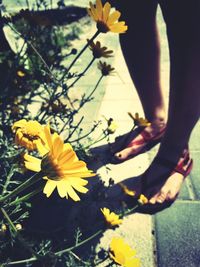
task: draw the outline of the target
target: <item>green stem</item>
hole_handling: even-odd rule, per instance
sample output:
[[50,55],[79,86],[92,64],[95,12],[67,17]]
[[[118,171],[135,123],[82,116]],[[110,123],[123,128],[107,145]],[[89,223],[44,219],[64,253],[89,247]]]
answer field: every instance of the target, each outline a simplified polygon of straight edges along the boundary
[[128,215],[129,214],[136,210],[140,205],[141,204],[137,204],[137,205],[127,211],[126,211],[122,214],[119,215],[121,216]]
[[13,231],[16,236],[17,233],[17,228],[16,230],[15,226],[7,213],[4,208],[1,208],[1,212],[2,212],[5,218]]
[[9,203],[8,202],[8,206],[12,206],[18,204],[18,203],[27,201],[29,199],[40,192],[41,192],[44,186],[40,186],[40,187],[32,192],[27,194],[20,198],[16,199],[16,200]]
[[99,138],[88,145],[82,148],[84,149],[84,150],[89,148],[93,145],[103,140],[108,136],[106,135],[103,136],[103,137],[99,139]]
[[[100,229],[102,230],[100,230],[91,236],[79,243],[69,248],[56,252],[55,255],[59,256],[63,254],[64,253],[69,252],[74,249],[81,246],[82,245],[91,240],[103,232],[104,230]],[[34,257],[31,258],[22,260],[11,262],[4,264],[4,266],[9,265],[13,265],[25,263],[29,262],[27,263],[33,262],[38,260],[38,258]]]
[[5,196],[0,198],[0,203],[4,202],[9,199],[12,198],[17,195],[24,190],[35,183],[41,179],[41,173],[39,173],[41,172],[37,173],[30,178],[26,181],[20,185],[10,193],[6,195]]
[[[83,53],[92,42],[99,34],[100,33],[97,29],[97,31],[93,36],[93,38],[92,36],[85,45],[77,55],[71,63],[67,70],[67,72],[68,74],[70,70],[78,59]],[[62,80],[63,80],[66,74],[66,72],[61,79]]]
[[[15,237],[19,240],[25,249],[29,250],[30,253],[36,257],[34,257],[36,260],[41,256],[39,255],[31,248],[29,244],[25,241],[17,230],[15,226],[7,213],[4,208],[0,208],[2,213],[3,213],[4,216],[11,228],[13,232]],[[0,266],[4,266],[6,264],[3,264]],[[7,262],[6,265],[7,267]]]
[[89,101],[92,95],[93,95],[101,81],[103,77],[103,75],[101,75],[101,76],[97,82],[94,88],[90,94],[89,94],[81,105],[83,106],[83,104],[84,104],[88,101]]
[[68,91],[72,86],[73,88],[74,84],[76,84],[76,83],[87,71],[91,66],[95,60],[94,56],[88,65],[85,69],[75,80],[72,84],[68,86]]
[[70,251],[76,248],[77,248],[91,240],[97,236],[105,230],[100,229],[102,230],[97,231],[96,233],[84,240],[73,246],[63,250],[57,252],[54,254],[59,256],[62,255],[62,254]]

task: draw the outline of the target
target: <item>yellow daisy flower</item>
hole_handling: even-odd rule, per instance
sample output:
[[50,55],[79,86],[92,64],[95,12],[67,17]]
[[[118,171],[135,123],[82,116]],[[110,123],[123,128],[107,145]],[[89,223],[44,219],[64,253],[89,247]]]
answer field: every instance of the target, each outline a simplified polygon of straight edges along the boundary
[[125,243],[123,239],[119,237],[114,237],[111,242],[110,245],[110,257],[118,264],[124,267],[140,267],[140,260],[137,258],[135,258],[136,252],[136,251],[131,248],[127,243]]
[[104,33],[106,33],[110,31],[114,33],[122,33],[126,32],[128,28],[124,21],[122,21],[118,22],[119,17],[120,19],[121,14],[120,12],[116,10],[112,13],[110,15],[111,7],[111,6],[107,1],[103,7],[102,2],[101,0],[96,0],[96,4],[95,5],[90,2],[90,8],[86,9],[88,10],[88,13],[93,19],[96,23],[98,31]]
[[85,162],[78,159],[77,155],[73,150],[70,144],[65,144],[61,138],[57,133],[51,134],[49,126],[44,126],[44,132],[47,143],[44,146],[42,143],[38,143],[37,146],[39,152],[43,158],[42,160],[34,157],[27,154],[24,156],[25,160],[25,167],[30,170],[37,172],[41,171],[43,175],[43,179],[47,180],[46,184],[42,192],[48,197],[52,194],[53,190],[57,188],[59,196],[63,198],[66,197],[68,200],[68,197],[72,198],[75,201],[79,201],[80,199],[75,190],[82,193],[87,193],[88,189],[84,187],[88,182],[88,181],[81,178],[91,177],[95,175],[92,171],[88,169]]
[[[92,51],[94,59],[95,58],[99,58],[103,57],[105,58],[112,57],[113,52],[112,50],[108,50],[108,48],[104,46],[105,47],[101,46],[101,44],[98,40],[95,44],[93,41],[89,43],[89,46],[90,50]],[[89,42],[89,40],[87,41]]]
[[101,212],[102,212],[107,223],[112,226],[116,226],[122,223],[122,219],[119,219],[119,216],[113,212],[109,212],[111,211],[107,208],[103,208],[102,210],[101,208]]
[[99,61],[98,66],[99,70],[100,69],[103,76],[107,76],[111,74],[114,70],[114,68],[112,68],[110,64],[108,64],[105,62]]
[[25,75],[25,73],[23,71],[19,70],[18,69],[17,74],[19,77],[24,77]]
[[134,116],[131,112],[128,112],[128,114],[133,120],[135,125],[138,126],[147,127],[145,126],[150,126],[151,124],[147,119],[140,117],[139,116],[138,112],[137,114],[136,112]]
[[127,186],[122,183],[119,183],[119,184],[123,190],[123,192],[127,195],[128,195],[132,197],[136,195],[135,194],[136,192],[132,190],[130,190]]
[[140,195],[138,200],[139,204],[143,205],[148,203],[148,199],[146,198],[147,197],[142,194]]
[[15,141],[17,144],[25,147],[29,150],[35,150],[38,142],[44,142],[44,138],[43,127],[39,122],[33,120],[27,121],[24,119],[18,121],[13,124],[12,129],[15,134]]
[[107,120],[108,127],[107,130],[108,134],[112,134],[115,133],[115,132],[118,127],[117,123],[111,118]]

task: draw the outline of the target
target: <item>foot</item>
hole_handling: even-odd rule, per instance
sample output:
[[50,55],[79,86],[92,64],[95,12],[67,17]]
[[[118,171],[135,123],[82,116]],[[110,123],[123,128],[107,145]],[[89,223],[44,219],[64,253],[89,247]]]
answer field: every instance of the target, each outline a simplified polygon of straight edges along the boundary
[[[186,149],[181,157],[178,162],[175,168],[174,169],[165,181],[164,183],[159,184],[159,183],[154,186],[149,186],[147,190],[147,191],[151,196],[148,203],[152,204],[168,202],[173,202],[177,197],[181,189],[181,187],[186,177],[191,171],[193,162],[189,155],[189,153],[187,149]],[[166,167],[167,166],[162,166],[162,162],[159,167],[163,168],[163,172]],[[161,170],[158,169],[157,172],[159,173]],[[156,171],[155,168],[154,171]]]
[[157,144],[161,139],[164,134],[165,130],[165,122],[162,120],[154,120],[151,124],[151,125],[146,127],[136,136],[131,140],[127,140],[124,145],[126,147],[114,154],[114,158],[120,162],[122,162],[131,158],[143,152],[147,147],[149,145],[154,143]]

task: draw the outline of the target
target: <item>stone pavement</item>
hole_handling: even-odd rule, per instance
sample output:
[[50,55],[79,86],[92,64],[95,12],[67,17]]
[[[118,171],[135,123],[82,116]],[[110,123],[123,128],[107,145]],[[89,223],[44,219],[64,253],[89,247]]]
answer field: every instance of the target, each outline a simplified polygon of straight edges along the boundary
[[[136,213],[125,217],[121,226],[115,230],[107,230],[104,234],[100,241],[100,246],[107,248],[111,237],[117,235],[123,236],[128,243],[137,250],[137,256],[141,259],[142,267],[200,267],[200,219],[199,217],[200,205],[200,122],[199,121],[192,134],[190,145],[190,151],[194,161],[194,167],[190,176],[186,180],[177,201],[169,208],[154,215],[149,215]],[[132,122],[127,113],[128,112],[143,114],[141,105],[130,77],[119,46],[118,37],[114,37],[110,35],[110,37],[113,41],[109,48],[114,49],[115,53],[113,64],[116,70],[115,76],[109,76],[106,81],[102,84],[95,101],[90,108],[85,111],[89,119],[86,123],[90,124],[93,118],[100,119],[104,116],[108,118],[112,117],[117,122],[118,126],[115,136],[128,132],[132,126]],[[148,153],[142,154],[133,159],[117,165],[109,164],[103,165],[97,171],[106,183],[111,176],[116,183],[124,179],[142,174],[149,165],[155,154],[158,146]],[[162,79],[163,85],[166,90],[165,95],[168,102],[168,91],[169,63],[166,39],[165,38],[165,26],[163,22],[159,10],[159,15],[158,19],[161,36],[162,54]],[[102,264],[99,267],[107,266]],[[97,145],[105,144],[103,142]]]

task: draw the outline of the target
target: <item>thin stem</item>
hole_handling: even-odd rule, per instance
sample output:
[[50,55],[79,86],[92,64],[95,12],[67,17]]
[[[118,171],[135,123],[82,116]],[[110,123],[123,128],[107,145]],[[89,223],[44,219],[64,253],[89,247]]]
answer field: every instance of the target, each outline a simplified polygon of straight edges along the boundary
[[85,102],[89,101],[92,95],[93,95],[101,81],[103,77],[103,75],[101,75],[101,76],[97,82],[93,90],[92,91],[86,98],[83,102],[82,104],[81,102],[81,107],[84,103],[85,105]]
[[[79,247],[87,242],[91,240],[103,232],[104,230],[100,229],[102,230],[100,230],[91,236],[79,243],[69,248],[56,252],[55,255],[59,256],[67,252],[69,252],[74,249]],[[31,258],[22,260],[11,262],[4,264],[5,265],[13,265],[25,263],[29,262],[27,263],[33,262],[38,260],[38,258],[34,257]]]
[[93,145],[103,140],[108,136],[104,135],[103,137],[99,139],[99,138],[94,141],[88,145],[82,148],[84,149],[84,150],[89,148]]
[[68,86],[68,90],[69,89],[74,86],[74,85],[87,71],[91,66],[95,60],[94,56],[88,65],[85,69],[75,80],[72,84]]
[[41,179],[41,174],[40,172],[33,175],[33,176],[26,181],[20,185],[10,193],[6,195],[5,196],[0,198],[0,203],[3,202],[4,202],[9,199],[12,198],[27,188],[35,183]]
[[8,23],[8,26],[16,33],[22,38],[27,41],[25,42],[30,46],[40,59],[48,71],[52,79],[53,77],[56,81],[57,79],[54,75],[49,67],[43,58],[37,50],[32,44],[30,41],[29,41],[24,37],[23,36],[21,33],[16,30],[13,26]]
[[[91,43],[99,34],[100,33],[97,29],[97,31],[93,36],[93,38],[92,36],[85,45],[77,55],[71,63],[67,70],[67,72],[68,74],[70,70],[78,59],[83,53]],[[61,80],[63,80],[66,74],[67,73],[65,73],[62,78]]]
[[[83,139],[91,134],[95,129],[98,125],[97,125],[93,126],[93,127],[89,132],[82,136],[76,139],[70,141],[70,143],[72,143],[80,141],[82,139]],[[65,141],[67,140],[66,138]]]
[[17,234],[17,230],[15,226],[7,213],[4,208],[1,208],[1,212],[2,212],[5,218],[13,231],[15,235]]
[[20,198],[16,199],[16,200],[9,203],[8,204],[7,206],[12,206],[18,204],[18,203],[26,201],[35,195],[42,191],[42,190],[44,186],[40,186],[40,187],[32,192],[27,194]]
[[[124,215],[122,216],[127,215],[131,213],[137,209],[140,205],[141,204],[135,204],[137,205],[127,211],[126,211],[122,214]],[[122,215],[121,213],[120,215]]]
[[70,251],[76,248],[77,248],[91,240],[97,236],[105,230],[102,229],[96,232],[96,233],[84,240],[73,246],[68,248],[55,253],[55,255],[59,255],[58,256],[62,255],[62,254]]
[[79,122],[78,122],[76,126],[73,130],[68,136],[65,140],[66,141],[70,139],[73,134],[82,122],[84,118],[84,116],[82,116],[82,117]]
[[[4,208],[0,208],[2,213],[3,213],[4,216],[14,233],[15,237],[19,240],[25,249],[30,250],[28,251],[34,255],[36,260],[41,256],[39,255],[31,248],[29,244],[25,241],[17,230],[15,226],[7,213]],[[2,264],[1,266],[5,265],[6,264]],[[7,267],[7,262],[6,265]]]

